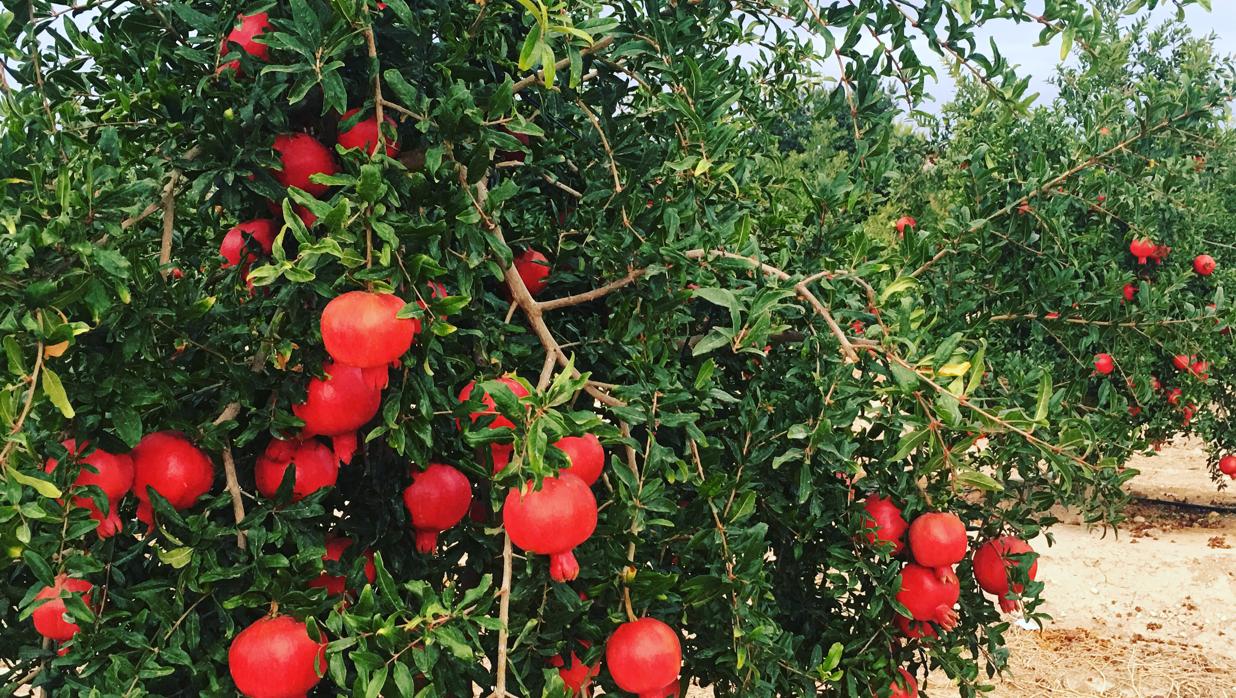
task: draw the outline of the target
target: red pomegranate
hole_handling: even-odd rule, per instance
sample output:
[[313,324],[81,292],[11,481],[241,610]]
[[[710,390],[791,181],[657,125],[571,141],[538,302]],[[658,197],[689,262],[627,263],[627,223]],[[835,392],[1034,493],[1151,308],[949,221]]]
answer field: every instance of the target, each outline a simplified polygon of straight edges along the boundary
[[1183,393],[1181,388],[1173,388],[1166,391],[1166,398],[1169,404],[1174,405],[1178,405]]
[[[1018,607],[1018,602],[1008,599],[1010,592],[1020,595],[1023,586],[1016,583],[1010,585],[1007,568],[1019,566],[1019,561],[1008,556],[1033,553],[1031,546],[1023,540],[1012,536],[1004,536],[987,542],[976,551],[973,557],[974,574],[979,586],[985,591],[998,597],[1001,609],[1010,612]],[[1037,570],[1037,558],[1029,567],[1028,578],[1034,580]]]
[[[559,673],[571,696],[576,697],[582,696],[587,697],[592,695],[591,684],[592,680],[599,674],[601,662],[599,661],[592,665],[584,664],[573,650],[567,663],[562,656],[554,656],[549,661],[550,665],[559,669]],[[578,644],[586,648],[591,647],[589,642],[581,640]]]
[[363,369],[329,362],[322,366],[326,379],[312,378],[308,384],[306,401],[292,406],[293,414],[305,422],[302,439],[317,435],[332,437],[335,454],[345,463],[349,463],[356,448],[356,431],[375,416],[381,404],[381,390],[386,384],[387,368]]
[[600,476],[605,464],[605,457],[604,450],[598,438],[592,434],[586,434],[579,437],[565,437],[558,440],[553,445],[566,454],[570,465],[560,473],[568,473],[578,477],[590,486],[595,483]]
[[1138,290],[1138,286],[1137,282],[1131,282],[1124,285],[1123,290],[1123,296],[1126,302],[1132,302],[1135,298]]
[[[337,143],[347,149],[358,148],[372,156],[377,150],[379,138],[376,116],[371,116],[357,122],[354,126],[338,134]],[[397,156],[399,152],[398,142],[388,137],[385,140],[385,151],[388,156],[393,158]],[[354,108],[345,112],[340,119],[340,124],[360,112],[359,108]],[[384,122],[390,126],[389,132],[393,133],[397,125],[395,121],[388,116],[384,116]]]
[[514,267],[532,296],[536,296],[547,287],[546,279],[550,273],[550,264],[548,258],[542,253],[533,249],[528,249],[514,259]]
[[946,569],[964,558],[967,551],[967,539],[965,526],[957,515],[950,513],[925,513],[916,518],[909,527],[909,544],[915,561],[921,566]]
[[294,464],[295,472],[291,498],[294,503],[320,489],[334,486],[338,477],[339,462],[333,451],[311,437],[303,440],[292,440],[272,439],[255,464],[255,479],[257,488],[262,495],[268,498],[274,497],[288,467]]
[[605,662],[614,681],[621,690],[636,694],[642,698],[662,698],[675,689],[682,662],[681,646],[677,635],[668,625],[654,618],[643,618],[619,625],[606,644]]
[[1101,375],[1110,375],[1114,369],[1115,365],[1113,357],[1109,354],[1105,353],[1095,354],[1094,363],[1095,371]]
[[[109,504],[107,516],[103,514],[90,496],[76,496],[72,498],[73,505],[84,508],[90,513],[91,518],[100,523],[97,529],[98,536],[103,540],[122,530],[122,525],[118,513],[119,502],[134,485],[134,464],[129,454],[113,454],[97,449],[85,456],[76,459],[82,464],[72,485],[73,489],[95,486],[102,490]],[[85,442],[80,449],[74,439],[68,439],[61,443],[74,458],[89,447]],[[58,465],[58,459],[50,458],[45,463],[45,472],[52,473]]]
[[431,463],[424,471],[413,468],[411,484],[403,491],[403,500],[414,530],[417,550],[422,553],[432,553],[436,548],[438,534],[458,524],[470,510],[472,501],[471,484],[463,473],[450,465]]
[[1189,370],[1191,365],[1196,359],[1196,355],[1182,355],[1175,355],[1172,360],[1173,366],[1179,370],[1184,371]]
[[909,639],[919,639],[936,638],[938,635],[934,627],[929,622],[921,621],[917,621],[895,613],[894,618],[896,624],[903,635]]
[[1134,239],[1129,246],[1129,252],[1137,258],[1138,263],[1143,265],[1147,263],[1149,257],[1156,256],[1157,248],[1154,242],[1149,239]]
[[1216,261],[1209,255],[1203,254],[1197,256],[1193,261],[1193,267],[1196,273],[1201,276],[1209,276],[1216,270]]
[[[480,399],[487,409],[479,412],[470,412],[470,419],[474,424],[483,416],[494,416],[488,427],[494,429],[507,428],[514,429],[515,425],[511,420],[497,411],[496,403],[490,395],[483,393]],[[491,443],[490,448],[493,464],[493,472],[498,473],[509,463],[513,450],[513,443]],[[505,385],[517,397],[527,397],[529,393],[528,389],[521,383],[512,377],[504,376],[496,379]],[[476,381],[470,381],[460,392],[458,398],[462,404],[469,400],[476,385]]]
[[[890,694],[889,698],[917,698],[918,694],[918,687],[915,679],[905,668],[897,668],[900,674],[900,678],[894,680],[889,686]],[[877,697],[879,693],[873,693],[873,698]]]
[[338,296],[330,301],[321,314],[320,327],[325,348],[336,362],[360,368],[382,367],[398,361],[411,346],[419,325],[410,319],[400,319],[395,316],[406,303],[395,295],[352,291]]
[[[261,61],[267,61],[269,56],[269,47],[264,43],[259,42],[254,39],[270,29],[270,24],[267,11],[247,15],[241,13],[237,15],[238,22],[220,44],[220,57],[226,56],[233,44],[238,45],[240,50]],[[221,64],[218,71],[230,69],[236,70],[238,75],[242,74],[240,59]]]
[[1150,257],[1157,264],[1161,264],[1167,257],[1169,255],[1172,248],[1166,245],[1155,245],[1153,252]]
[[866,499],[863,506],[866,513],[864,524],[867,529],[873,529],[864,533],[869,544],[875,545],[877,540],[883,543],[892,543],[890,555],[897,556],[904,548],[904,539],[908,526],[902,515],[902,511],[894,504],[890,498],[883,498],[875,494],[871,494]]
[[310,135],[303,133],[278,135],[275,139],[273,147],[278,153],[281,164],[281,169],[272,173],[276,180],[285,186],[297,187],[316,197],[321,197],[329,189],[328,185],[311,182],[310,177],[315,174],[336,174],[337,166],[331,151]]
[[915,218],[907,215],[902,215],[895,223],[895,228],[899,236],[903,236],[907,228],[913,228],[917,227],[917,222]]
[[237,689],[247,698],[304,698],[317,684],[326,668],[326,639],[315,642],[310,638],[304,623],[289,616],[280,615],[260,619],[238,633],[231,643],[228,654],[229,670]]
[[1222,456],[1218,465],[1220,471],[1236,480],[1236,455],[1229,455]]
[[[328,595],[333,596],[343,595],[348,591],[346,587],[347,577],[343,575],[332,575],[324,569],[321,575],[308,583],[308,587],[325,589]],[[321,559],[325,562],[339,562],[343,554],[353,543],[350,538],[328,535],[325,540],[325,553]],[[373,551],[365,550],[363,554],[367,558],[364,567],[364,574],[370,585],[376,580],[376,568],[373,561]]]
[[84,603],[90,606],[90,595],[93,585],[87,580],[72,578],[62,574],[55,577],[53,586],[44,588],[36,594],[35,601],[47,599],[35,607],[31,615],[36,631],[44,637],[57,642],[65,642],[73,638],[80,629],[78,625],[70,620],[66,620],[67,610],[61,592],[80,594]]
[[545,478],[539,490],[533,490],[531,482],[521,489],[512,488],[507,497],[503,509],[503,521],[513,544],[528,552],[550,556],[550,570],[552,579],[561,582],[577,579],[580,569],[572,550],[590,537],[597,524],[597,504],[591,489],[584,481],[573,475],[563,473],[557,477]]
[[[522,151],[515,151],[497,150],[495,154],[497,162],[524,162],[526,158],[526,153]],[[526,134],[513,132],[504,126],[498,126],[499,130],[517,139],[522,145],[526,146],[530,143],[531,137]]]
[[139,501],[137,517],[148,525],[153,523],[151,506],[147,488],[155,490],[175,508],[181,510],[191,507],[211,489],[214,477],[214,466],[210,459],[182,434],[175,432],[157,432],[144,436],[131,453],[135,469],[134,492]]
[[1199,360],[1192,363],[1189,368],[1190,372],[1201,381],[1205,381],[1209,379],[1208,371],[1210,366],[1208,362]]
[[226,233],[220,247],[220,253],[226,261],[220,267],[226,269],[239,265],[243,274],[253,262],[260,258],[255,252],[259,248],[262,255],[270,255],[278,229],[274,221],[269,219],[254,219],[243,222],[232,228]]
[[901,587],[896,596],[897,601],[907,608],[912,615],[914,620],[934,622],[946,631],[955,627],[959,619],[957,613],[953,608],[959,599],[960,587],[959,581],[950,569],[946,568],[933,569],[913,563],[908,563],[901,572]]

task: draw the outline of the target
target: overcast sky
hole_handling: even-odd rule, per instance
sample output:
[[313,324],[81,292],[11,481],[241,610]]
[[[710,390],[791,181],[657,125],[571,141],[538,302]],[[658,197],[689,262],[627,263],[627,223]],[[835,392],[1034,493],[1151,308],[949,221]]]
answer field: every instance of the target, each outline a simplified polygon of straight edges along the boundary
[[[1058,91],[1046,81],[1052,77],[1059,62],[1059,39],[1049,46],[1034,46],[1038,38],[1038,30],[1004,22],[990,24],[977,32],[980,47],[986,47],[989,38],[994,38],[1001,51],[1010,63],[1018,66],[1018,74],[1032,78],[1029,93],[1040,92],[1039,104],[1052,99]],[[1199,35],[1213,34],[1217,37],[1216,46],[1221,54],[1236,53],[1236,14],[1232,10],[1236,0],[1213,0],[1214,11],[1208,12],[1196,5],[1190,6],[1186,13],[1186,22]],[[952,97],[955,88],[945,69],[939,69],[940,81],[929,89],[936,103],[924,105],[925,110],[935,112]],[[1172,17],[1176,9],[1160,7],[1151,14],[1158,21]],[[919,54],[926,57],[929,51],[923,50]]]

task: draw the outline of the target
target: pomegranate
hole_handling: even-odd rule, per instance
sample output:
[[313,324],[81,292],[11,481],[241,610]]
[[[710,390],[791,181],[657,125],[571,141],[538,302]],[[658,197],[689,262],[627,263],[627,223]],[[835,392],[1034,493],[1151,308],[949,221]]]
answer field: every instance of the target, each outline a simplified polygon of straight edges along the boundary
[[1236,480],[1236,455],[1229,455],[1222,456],[1218,465],[1220,471]]
[[545,280],[550,275],[550,264],[548,258],[542,253],[533,249],[528,249],[514,259],[514,265],[515,269],[527,288],[528,292],[534,297],[546,288],[547,284]]
[[894,226],[899,236],[904,236],[905,230],[908,228],[913,228],[917,227],[917,222],[915,218],[907,215],[903,215],[895,222]]
[[76,623],[66,619],[67,612],[62,593],[81,594],[83,602],[90,606],[90,595],[93,585],[87,580],[72,578],[62,574],[55,577],[53,586],[44,588],[35,596],[35,600],[46,600],[34,608],[31,617],[36,631],[44,637],[57,642],[65,642],[73,638],[80,629]]
[[1135,298],[1138,290],[1138,286],[1137,282],[1131,282],[1124,285],[1123,290],[1123,296],[1126,302],[1132,302]]
[[1189,370],[1192,364],[1196,359],[1196,355],[1182,355],[1175,355],[1172,360],[1173,366],[1179,370],[1184,371]]
[[1178,405],[1182,395],[1182,389],[1178,388],[1172,388],[1166,392],[1168,403],[1172,405]]
[[621,624],[610,637],[606,645],[605,662],[615,683],[622,690],[636,694],[642,698],[663,698],[666,694],[675,690],[682,661],[681,645],[675,632],[666,624],[656,619],[647,617]]
[[[470,412],[470,419],[474,424],[483,416],[494,416],[488,427],[492,429],[507,428],[514,429],[515,425],[511,420],[497,411],[494,399],[489,394],[482,394],[481,400],[487,409],[479,412]],[[490,448],[493,464],[493,472],[498,473],[509,463],[513,450],[513,443],[491,443]],[[511,377],[504,376],[496,379],[507,386],[516,397],[526,397],[530,394],[523,384]],[[476,381],[471,381],[460,392],[458,398],[461,403],[468,402],[476,385]]]
[[[890,693],[888,698],[917,698],[918,694],[918,687],[915,678],[905,668],[897,668],[901,676],[894,680],[889,686]],[[873,698],[879,694],[873,693]]]
[[[269,57],[269,48],[266,44],[254,40],[270,28],[268,12],[259,12],[251,15],[241,13],[237,15],[238,22],[220,44],[220,57],[226,56],[233,44],[239,45],[240,50],[261,61],[267,61]],[[243,73],[239,59],[220,64],[219,71],[233,69],[239,76]]]
[[312,378],[308,384],[306,401],[292,406],[293,414],[305,422],[302,439],[317,435],[332,437],[335,454],[345,463],[349,463],[356,448],[356,431],[375,416],[381,404],[381,389],[386,385],[387,368],[363,369],[329,362],[322,366],[326,379]]
[[1145,265],[1149,258],[1156,255],[1157,249],[1155,243],[1149,239],[1134,239],[1129,246],[1129,252],[1136,257],[1139,264]]
[[571,581],[578,577],[580,569],[572,550],[590,537],[597,525],[597,504],[591,489],[584,481],[571,474],[561,474],[556,477],[545,478],[539,490],[533,490],[531,482],[521,489],[511,488],[503,508],[503,521],[513,544],[528,552],[550,556],[550,577],[559,582]]
[[297,187],[316,197],[321,197],[329,189],[328,185],[311,182],[310,176],[321,173],[329,175],[337,173],[337,167],[332,152],[310,135],[303,133],[278,135],[275,139],[273,147],[278,153],[281,164],[281,169],[272,173],[276,180],[285,186]]
[[[324,569],[320,576],[307,583],[310,588],[324,588],[329,596],[334,596],[344,595],[347,591],[346,586],[347,579],[345,575],[332,575]],[[325,540],[325,552],[322,558],[323,562],[339,562],[343,554],[353,543],[350,538],[328,535]],[[376,568],[373,561],[373,551],[365,550],[363,554],[367,558],[364,567],[364,575],[370,584],[374,583],[376,576]]]
[[148,525],[153,523],[151,506],[147,489],[151,488],[167,500],[175,509],[182,510],[190,507],[210,490],[214,477],[214,466],[210,459],[182,434],[175,432],[157,432],[144,436],[131,453],[135,469],[134,492],[139,501],[137,517]]
[[334,486],[338,477],[339,462],[333,451],[311,437],[303,440],[292,440],[272,439],[255,464],[255,479],[257,488],[262,495],[268,498],[274,497],[289,466],[295,466],[294,482],[291,496],[292,502],[297,502],[320,489]]
[[917,621],[898,614],[894,614],[894,619],[896,624],[904,636],[909,639],[919,639],[936,638],[938,635],[934,627],[929,622],[921,621]]
[[1167,257],[1169,255],[1172,248],[1166,245],[1155,245],[1151,258],[1156,264],[1161,264]]
[[1197,256],[1193,261],[1193,267],[1196,273],[1201,276],[1209,276],[1216,270],[1216,261],[1209,255],[1203,254]]
[[395,316],[405,305],[404,301],[391,294],[380,294],[361,291],[353,291],[342,294],[330,301],[322,312],[320,323],[323,342],[327,351],[336,362],[360,368],[376,368],[397,362],[411,346],[419,325],[410,319],[400,319]]
[[954,513],[925,513],[916,518],[909,527],[909,544],[915,561],[921,566],[939,568],[942,572],[965,557],[968,543],[965,526]]
[[[524,162],[526,158],[526,153],[522,151],[513,151],[497,150],[495,154],[497,162]],[[499,126],[499,130],[514,137],[524,146],[528,146],[531,140],[530,136],[526,134],[513,132],[504,126]]]
[[[97,529],[98,536],[103,540],[122,530],[122,525],[118,513],[119,502],[132,487],[134,480],[134,464],[129,454],[113,454],[96,449],[80,459],[81,467],[71,487],[76,488],[95,486],[102,490],[108,502],[108,513],[104,515],[90,496],[76,496],[72,498],[73,505],[87,509],[92,519],[100,523]],[[71,456],[77,457],[89,444],[83,443],[80,449],[74,439],[68,439],[61,443]],[[58,459],[50,458],[45,463],[44,471],[50,473],[58,466]]]
[[1113,357],[1109,354],[1105,353],[1100,353],[1095,355],[1093,363],[1097,373],[1103,375],[1110,375],[1114,369],[1115,365]]
[[[377,151],[379,136],[376,115],[357,122],[354,126],[338,134],[337,143],[347,149],[359,148],[371,156]],[[399,152],[398,142],[388,137],[384,140],[386,155],[393,158],[397,156]],[[359,112],[359,108],[353,108],[345,112],[340,119],[341,123]],[[396,122],[388,116],[384,116],[384,122],[390,126],[389,132],[395,132]]]
[[[1032,553],[1033,549],[1027,542],[1012,536],[1003,536],[985,543],[973,555],[974,574],[979,586],[985,591],[998,597],[1001,609],[1007,612],[1018,608],[1018,602],[1008,599],[1009,593],[1020,594],[1023,586],[1016,583],[1010,585],[1007,568],[1019,566],[1019,562],[1007,556]],[[1034,580],[1037,570],[1037,558],[1031,565],[1028,572],[1029,579]]]
[[[558,669],[559,674],[567,688],[570,695],[574,697],[583,696],[592,696],[591,682],[599,674],[601,661],[598,661],[592,665],[584,664],[573,650],[570,654],[569,663],[560,656],[554,656],[549,661],[550,665]],[[578,644],[586,648],[591,647],[589,642],[581,640]]]
[[908,527],[907,523],[903,517],[901,509],[894,504],[890,498],[883,498],[876,494],[870,494],[865,500],[863,506],[866,513],[864,525],[869,530],[865,534],[868,544],[875,545],[877,541],[893,544],[888,554],[895,556],[904,549],[904,537]]
[[274,240],[278,231],[275,222],[269,219],[254,219],[238,224],[226,233],[220,247],[220,253],[226,261],[220,267],[225,269],[239,266],[243,275],[251,264],[259,258],[254,249],[260,249],[263,256],[271,253]]
[[595,483],[600,476],[605,464],[605,457],[604,450],[598,438],[592,434],[586,434],[579,437],[565,437],[558,440],[552,445],[565,453],[570,463],[568,467],[563,469],[560,473],[568,473],[578,477],[590,486]]
[[412,483],[403,491],[403,500],[414,530],[417,550],[422,553],[432,553],[436,548],[438,534],[458,524],[470,510],[472,501],[471,484],[464,474],[450,465],[432,463],[424,470],[412,469]]
[[960,582],[949,568],[932,569],[915,563],[908,563],[901,572],[901,587],[895,598],[911,613],[914,620],[934,622],[945,631],[953,629],[959,620],[957,612],[953,608],[960,596]]
[[1209,379],[1209,373],[1208,375],[1209,366],[1208,362],[1199,360],[1192,363],[1189,368],[1190,372],[1200,380],[1205,381]]
[[304,623],[284,614],[258,620],[236,635],[228,651],[229,670],[238,690],[249,698],[303,698],[316,686],[326,669],[326,640],[312,641]]

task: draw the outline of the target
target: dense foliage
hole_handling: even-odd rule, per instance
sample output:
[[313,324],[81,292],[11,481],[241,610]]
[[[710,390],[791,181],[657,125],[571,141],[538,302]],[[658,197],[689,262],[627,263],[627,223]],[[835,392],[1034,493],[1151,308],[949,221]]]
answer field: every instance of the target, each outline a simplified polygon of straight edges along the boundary
[[[901,666],[917,675],[925,692],[976,695],[1006,655],[1007,617],[979,590],[968,559],[956,568],[961,581],[960,625],[936,638],[906,639],[894,621],[903,554],[895,558],[866,537],[862,501],[870,492],[893,498],[908,520],[930,510],[960,514],[971,534],[970,549],[1006,533],[1031,540],[1053,523],[1051,507],[1070,505],[1097,522],[1118,522],[1127,459],[1153,442],[1196,429],[1219,455],[1230,446],[1233,379],[1223,285],[1234,276],[1229,134],[1221,128],[1233,92],[1231,65],[1175,26],[1153,32],[1113,21],[1121,7],[1103,0],[1100,13],[1079,0],[1054,1],[1041,16],[1022,0],[856,0],[856,3],[290,0],[255,4],[36,1],[0,14],[0,533],[10,558],[0,580],[0,659],[11,687],[25,680],[56,695],[235,695],[228,647],[239,632],[269,613],[300,619],[327,643],[325,677],[313,694],[483,696],[568,695],[553,659],[574,654],[590,665],[605,656],[606,638],[633,617],[664,621],[682,641],[682,681],[711,686],[718,696],[886,695]],[[396,294],[401,316],[419,325],[412,348],[390,367],[369,365],[351,378],[356,394],[380,400],[352,458],[332,471],[351,429],[328,430],[302,404],[342,336],[321,314],[341,294],[364,290]],[[608,463],[594,488],[597,523],[554,582],[547,556],[513,549],[504,529],[509,490],[538,484],[568,464],[557,439],[598,435]],[[214,484],[199,502],[144,490],[155,526],[137,520],[140,499],[92,487],[69,493],[92,450],[128,453],[146,434],[177,430],[210,457]],[[1029,25],[1074,51],[1052,108],[1030,110],[1026,84],[974,31],[992,20]],[[458,526],[409,521],[422,498],[404,491],[431,463],[451,464],[472,483],[472,509]],[[63,598],[65,611],[82,629],[62,646],[43,640],[30,619],[60,573],[95,585],[90,595]],[[307,132],[330,148],[339,171],[293,182],[276,136]],[[955,64],[970,80],[938,120],[918,112],[931,65],[923,46]],[[219,48],[238,14],[270,13],[255,46]],[[328,487],[306,491],[261,469],[311,461]],[[373,137],[398,149],[333,147],[369,117],[393,120]],[[1138,264],[1129,242],[1148,237],[1172,250],[1159,264]],[[224,241],[238,223],[271,217],[273,236]],[[1037,619],[1042,587],[1017,570],[1027,618]],[[549,258],[547,286],[533,297],[529,249]],[[105,539],[89,509],[118,510],[123,532]],[[312,428],[306,454],[270,443]],[[922,685],[926,668],[942,668],[960,689]],[[1219,262],[1210,275],[1194,272],[1193,257],[1210,253]],[[1095,354],[1111,353],[1116,370],[1096,376]],[[320,576],[346,574],[346,598]],[[1175,354],[1209,365],[1179,372]],[[604,665],[595,682],[616,689]]]

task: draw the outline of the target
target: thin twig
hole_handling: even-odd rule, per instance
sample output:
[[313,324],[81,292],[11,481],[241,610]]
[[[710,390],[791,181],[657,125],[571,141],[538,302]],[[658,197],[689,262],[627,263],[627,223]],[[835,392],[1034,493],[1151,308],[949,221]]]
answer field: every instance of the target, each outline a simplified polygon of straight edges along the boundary
[[168,267],[171,260],[176,199],[175,194],[175,189],[181,174],[180,169],[173,169],[163,190],[162,201],[163,216],[162,221],[162,235],[160,247],[159,262],[160,274],[166,279],[172,270]]
[[[36,349],[36,358],[34,368],[30,377],[30,388],[21,411],[9,432],[10,437],[18,433],[22,428],[32,409],[34,398],[38,390],[39,380],[43,365],[44,351],[44,343],[39,339]],[[12,450],[16,444],[16,440],[9,440],[0,451],[0,468],[5,465]],[[36,317],[41,327],[41,311],[36,311]]]
[[384,102],[381,85],[381,73],[373,27],[370,17],[368,2],[363,2],[361,5],[366,25],[362,31],[366,41],[368,55],[374,75],[373,84],[375,119],[377,126],[377,136],[378,142],[374,152],[381,152],[385,150],[386,140],[383,133],[384,119]]
[[543,311],[548,311],[578,305],[598,299],[630,284],[642,277],[648,270],[642,268],[633,270],[621,278],[589,291],[564,297],[538,302],[539,308]]
[[499,623],[498,650],[495,683],[495,690],[490,698],[506,698],[506,680],[509,640],[509,617],[511,584],[513,573],[513,552],[510,536],[504,532],[504,542],[502,559],[503,569],[502,583],[499,592]]
[[604,150],[608,158],[610,172],[613,180],[615,194],[621,193],[623,189],[619,176],[614,155],[611,147],[603,129],[598,119],[595,115],[580,98],[576,97],[576,103],[588,118],[598,134]]
[[[613,36],[607,36],[595,42],[590,46],[585,48],[580,51],[581,56],[585,56],[599,51],[607,47],[613,43]],[[540,82],[543,79],[539,73],[534,73],[514,83],[513,92],[517,93],[536,83]],[[563,69],[569,66],[570,61],[569,57],[559,60],[554,66],[555,71]]]

